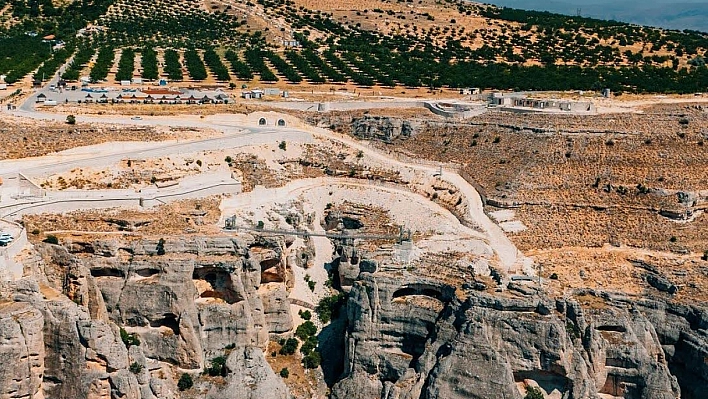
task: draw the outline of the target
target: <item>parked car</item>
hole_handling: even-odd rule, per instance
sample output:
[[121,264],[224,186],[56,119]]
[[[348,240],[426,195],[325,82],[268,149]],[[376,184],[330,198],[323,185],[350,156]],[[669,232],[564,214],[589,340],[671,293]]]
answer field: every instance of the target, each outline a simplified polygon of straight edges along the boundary
[[11,240],[12,236],[10,233],[5,232],[0,232],[0,239],[6,238],[10,238]]
[[142,120],[142,117],[140,116],[135,116],[131,117],[131,120]]

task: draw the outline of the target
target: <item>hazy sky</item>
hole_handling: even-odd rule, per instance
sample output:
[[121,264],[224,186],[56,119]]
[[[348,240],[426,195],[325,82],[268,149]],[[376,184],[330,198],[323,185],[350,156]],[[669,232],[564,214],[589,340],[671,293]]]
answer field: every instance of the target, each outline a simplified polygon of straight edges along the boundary
[[674,29],[692,29],[708,32],[708,0],[589,0],[585,1],[579,0],[482,0],[483,2],[498,5],[524,9],[542,10],[574,15],[579,7],[582,16],[618,20],[647,25],[664,27]]

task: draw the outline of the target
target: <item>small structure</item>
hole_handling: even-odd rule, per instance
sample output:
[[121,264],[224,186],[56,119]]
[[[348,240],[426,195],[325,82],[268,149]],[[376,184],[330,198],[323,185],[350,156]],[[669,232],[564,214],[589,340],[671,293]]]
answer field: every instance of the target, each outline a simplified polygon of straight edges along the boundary
[[121,86],[129,86],[131,83],[131,81],[129,80],[121,80],[120,83]]
[[259,126],[265,126],[267,124],[267,120],[265,118],[261,117],[258,122]]
[[264,93],[264,91],[259,89],[255,89],[251,91],[252,98],[256,99],[260,99],[263,97]]
[[280,89],[276,88],[267,88],[264,90],[264,94],[267,95],[280,95]]
[[295,40],[283,40],[283,46],[287,48],[291,48],[300,47],[300,45],[299,41]]
[[252,98],[252,94],[251,91],[242,91],[241,94],[241,98],[246,99],[250,99]]
[[477,95],[481,93],[481,90],[478,88],[462,88],[464,89],[460,89],[460,94],[465,95]]
[[42,81],[38,79],[34,79],[33,82],[33,88],[41,88],[42,86]]
[[93,102],[93,98],[89,92],[85,97],[84,100],[86,103],[90,103]]
[[602,96],[605,98],[610,98],[611,96],[611,90],[608,88],[604,88],[602,92]]
[[158,85],[161,86],[167,86],[167,79],[162,78],[158,81]]
[[36,103],[42,103],[46,101],[46,95],[44,93],[40,93],[37,97],[36,99]]
[[98,102],[101,103],[108,103],[108,97],[105,93],[101,95]]
[[143,83],[142,78],[133,78],[132,81],[133,84],[141,84]]
[[284,98],[288,98],[289,96],[289,92],[287,91],[283,91],[282,93],[282,97]]

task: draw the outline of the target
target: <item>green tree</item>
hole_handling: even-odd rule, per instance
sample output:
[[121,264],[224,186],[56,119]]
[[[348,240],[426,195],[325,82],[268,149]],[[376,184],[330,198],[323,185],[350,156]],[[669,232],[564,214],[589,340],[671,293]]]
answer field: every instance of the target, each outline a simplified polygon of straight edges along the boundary
[[186,373],[183,373],[180,378],[178,382],[178,388],[180,391],[184,391],[192,387],[193,385],[193,381],[192,376]]
[[76,119],[74,115],[68,115],[66,118],[66,123],[70,125],[74,125],[76,123]]

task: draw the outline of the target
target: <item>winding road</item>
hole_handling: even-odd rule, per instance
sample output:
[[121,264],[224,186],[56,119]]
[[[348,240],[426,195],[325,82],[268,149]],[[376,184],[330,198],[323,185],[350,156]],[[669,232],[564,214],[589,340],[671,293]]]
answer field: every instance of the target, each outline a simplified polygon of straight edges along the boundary
[[[60,173],[78,167],[106,167],[128,157],[149,158],[165,156],[176,153],[193,153],[202,151],[241,147],[280,141],[311,142],[316,138],[334,140],[359,151],[394,170],[407,169],[436,175],[440,171],[439,166],[403,162],[369,147],[366,143],[325,129],[306,126],[301,128],[269,127],[248,125],[241,116],[229,115],[163,117],[159,116],[145,117],[141,120],[131,120],[129,116],[105,115],[92,116],[78,115],[77,122],[133,125],[202,128],[214,129],[223,132],[222,136],[199,140],[180,142],[141,143],[139,147],[123,148],[117,144],[107,151],[98,154],[90,152],[66,155],[59,154],[29,159],[0,161],[0,176],[21,173],[32,175],[42,175]],[[488,237],[490,245],[507,271],[534,274],[530,261],[520,253],[498,225],[491,221],[484,212],[481,198],[472,185],[454,171],[443,168],[441,178],[459,189],[468,202],[468,213],[465,217],[480,227]],[[34,119],[64,121],[67,115],[36,110],[33,105],[38,92],[28,98],[22,106],[12,113],[18,116]]]

